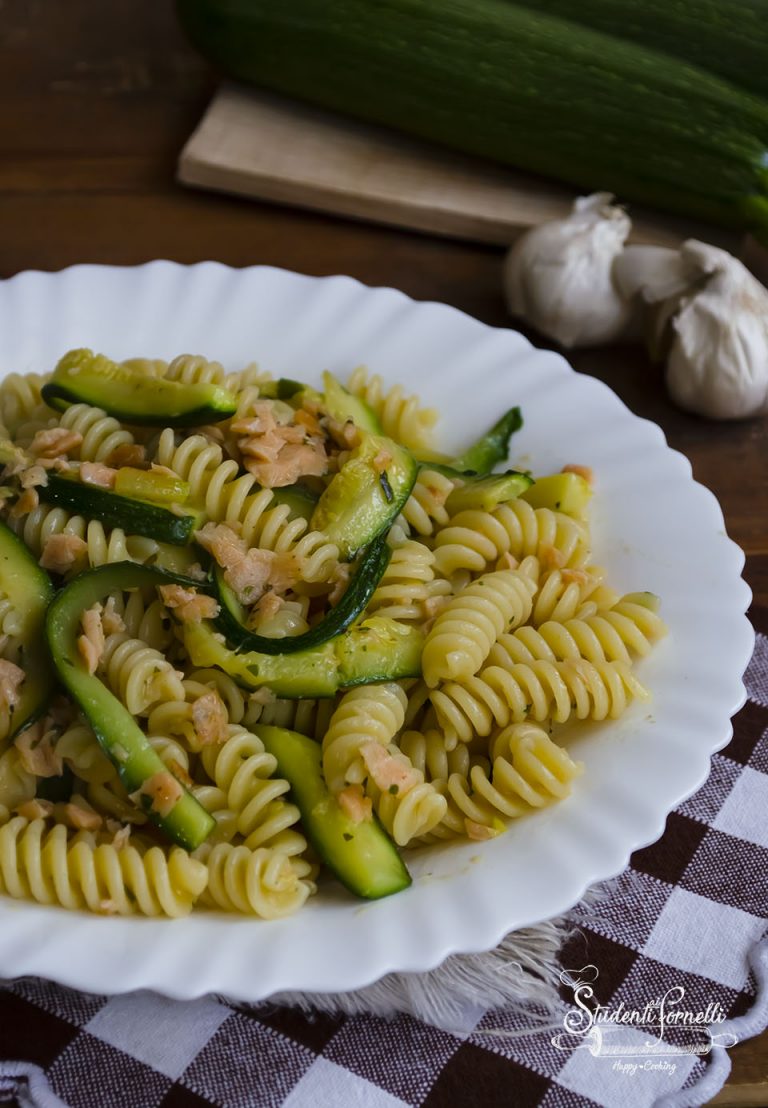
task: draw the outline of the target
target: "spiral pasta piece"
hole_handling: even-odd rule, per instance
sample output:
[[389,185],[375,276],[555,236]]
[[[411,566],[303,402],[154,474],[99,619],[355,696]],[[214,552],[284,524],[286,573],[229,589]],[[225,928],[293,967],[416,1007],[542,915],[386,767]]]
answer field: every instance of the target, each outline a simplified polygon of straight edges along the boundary
[[241,370],[228,374],[224,383],[226,388],[235,393],[237,397],[237,409],[233,419],[243,418],[253,413],[253,408],[257,401],[262,398],[262,389],[269,382],[273,380],[272,376],[266,371],[260,369],[257,363],[252,363]]
[[186,696],[189,696],[193,686],[198,690],[202,689],[215,691],[224,703],[230,724],[238,724],[242,722],[246,709],[246,697],[235,681],[221,670],[214,668],[192,669],[184,683]]
[[371,797],[375,811],[384,826],[398,845],[405,846],[418,837],[426,835],[441,822],[447,812],[447,801],[431,783],[425,781],[423,773],[415,769],[405,753],[391,744],[387,751],[409,772],[411,779],[408,785],[395,792],[381,790],[369,779],[366,786],[366,792]]
[[181,675],[161,653],[140,640],[133,638],[125,632],[118,632],[107,636],[98,669],[112,690],[120,699],[130,713],[135,716],[145,715],[153,704],[165,699],[180,700],[184,698],[184,688]]
[[147,823],[148,818],[143,809],[132,800],[116,772],[114,776],[104,782],[90,781],[85,784],[85,797],[93,809],[103,817],[134,826],[139,826]]
[[91,727],[86,722],[75,722],[65,729],[57,738],[55,747],[56,753],[81,781],[101,786],[117,777],[117,772],[113,764],[103,751]]
[[519,498],[500,505],[491,512],[471,509],[458,512],[437,534],[435,540],[435,563],[437,571],[447,577],[459,570],[469,570],[474,573],[483,573],[503,555],[508,553],[517,560],[533,555],[545,563],[558,561],[562,567],[581,567],[587,559],[589,552],[589,539],[586,525],[562,513],[545,508],[535,509]]
[[379,374],[370,376],[366,367],[360,365],[351,374],[347,387],[352,393],[365,401],[378,417],[385,434],[413,450],[423,450],[430,447],[432,442],[432,430],[437,421],[437,412],[433,409],[420,408],[418,397],[405,395],[400,385],[386,389]]
[[387,747],[403,725],[407,700],[405,692],[393,682],[379,685],[361,686],[345,693],[332,716],[322,742],[322,765],[326,783],[331,793],[338,793],[349,783],[362,783],[367,775],[359,750],[365,743],[373,741]]
[[212,847],[219,843],[232,841],[237,835],[237,814],[227,807],[227,798],[225,793],[215,785],[208,783],[201,783],[192,786],[191,791],[194,797],[213,818],[216,825],[207,838],[206,845]]
[[291,517],[291,509],[286,505],[275,505],[272,490],[260,488],[252,474],[241,474],[238,464],[233,459],[223,460],[222,448],[202,435],[191,435],[177,446],[173,429],[167,427],[161,434],[156,453],[156,460],[190,482],[192,499],[203,505],[208,520],[239,525],[241,535],[248,546],[280,552],[292,552],[297,558],[303,580],[310,582],[327,581],[338,562],[338,547],[330,542],[319,532],[306,533],[308,524],[304,519]]
[[123,621],[125,630],[131,637],[140,639],[148,645],[159,651],[167,650],[174,638],[172,621],[164,604],[155,594],[153,589],[150,596],[146,590],[137,589],[126,593],[118,592],[110,594],[111,608]]
[[248,627],[258,634],[270,638],[282,638],[296,636],[309,630],[309,624],[306,617],[309,605],[309,599],[304,597],[300,600],[291,600],[284,602],[277,611],[263,614],[256,609],[252,610]]
[[423,620],[427,614],[428,603],[434,598],[449,595],[451,590],[448,582],[441,579],[435,579],[434,568],[434,555],[425,545],[415,540],[407,540],[394,549],[389,563],[368,604],[367,613],[402,621]]
[[25,516],[9,521],[11,527],[22,539],[36,557],[40,557],[49,537],[55,534],[75,535],[86,543],[86,553],[89,566],[93,567],[126,560],[144,563],[151,561],[158,553],[159,545],[155,540],[141,536],[127,535],[117,527],[108,532],[99,520],[87,520],[81,516],[71,514],[63,508],[41,504]]
[[314,890],[314,884],[303,876],[309,867],[300,867],[282,851],[262,847],[251,851],[247,846],[218,843],[209,850],[202,848],[196,854],[204,856],[209,878],[203,902],[226,911],[258,916],[263,919],[283,918],[296,912]]
[[456,486],[456,482],[438,471],[425,467],[420,470],[410,495],[402,511],[402,515],[412,530],[423,536],[431,536],[437,528],[447,525],[449,514],[445,505],[448,498]]
[[584,618],[604,608],[612,608],[619,598],[619,594],[604,583],[605,572],[598,567],[591,566],[573,570],[553,570],[542,577],[535,599],[530,622],[534,627],[551,620],[561,622],[575,618]]
[[177,739],[167,736],[150,734],[146,739],[169,770],[186,784],[190,776],[190,756],[188,751]]
[[21,632],[23,627],[23,615],[20,611],[16,603],[5,593],[0,590],[0,635],[12,637],[18,636]]
[[86,908],[97,913],[126,915],[138,912],[145,915],[178,917],[188,914],[204,889],[208,878],[207,867],[178,847],[172,847],[166,855],[160,847],[152,847],[143,853],[129,843],[120,849],[105,843],[97,845],[82,833],[70,841],[66,828],[60,824],[48,830],[43,820],[29,821],[17,816],[0,829],[0,890],[15,898],[33,899],[42,904],[57,904],[70,909]]
[[450,601],[437,618],[425,641],[422,658],[423,677],[427,685],[433,688],[443,679],[459,680],[474,675],[481,667],[499,636],[510,628],[524,622],[530,615],[535,584],[529,577],[514,570],[500,570],[483,575],[469,585]]
[[[30,420],[43,404],[42,397],[42,388],[50,378],[51,374],[41,375],[34,373],[20,374],[13,372],[4,377],[0,384],[0,424],[14,437],[20,425]],[[49,416],[54,413],[48,408]]]
[[468,776],[471,767],[469,748],[468,744],[461,743],[454,746],[451,750],[447,749],[443,732],[437,728],[426,728],[422,730],[411,729],[404,731],[399,741],[400,750],[407,756],[413,767],[421,772],[428,781],[446,781],[452,774],[457,773],[464,777]]
[[571,619],[563,622],[547,621],[537,629],[532,626],[519,627],[511,633],[502,635],[489,653],[489,662],[506,666],[510,662],[528,663],[536,660],[559,661],[584,659],[594,664],[606,661],[619,661],[630,664],[632,654],[643,656],[649,653],[653,642],[665,633],[664,623],[655,612],[631,598],[624,598],[611,608],[580,619]]
[[509,821],[561,800],[569,795],[573,782],[583,771],[583,766],[573,761],[565,750],[554,743],[545,730],[535,724],[523,723],[505,728],[491,744],[493,766],[474,765],[468,775],[453,773],[447,782],[439,782],[437,786],[447,802],[447,810],[442,822],[419,840],[425,843],[461,837],[476,839],[491,838],[503,830]]
[[508,821],[567,797],[571,791],[572,783],[583,771],[583,764],[574,762],[563,748],[554,743],[545,730],[527,723],[513,725],[501,732],[494,744],[494,750],[504,752],[495,754],[490,775],[477,766],[471,770],[469,782],[455,775],[449,780],[447,790],[450,806],[461,813],[471,837],[477,827],[495,827],[499,818]]
[[131,371],[149,377],[160,377],[164,376],[168,368],[168,363],[163,359],[140,357],[132,357],[134,358],[124,359],[120,364]]
[[58,424],[55,415],[47,404],[42,403],[30,411],[26,419],[18,425],[13,435],[14,444],[23,449],[29,451],[36,434],[41,431],[54,427]]
[[433,692],[431,698],[441,725],[445,730],[447,742],[469,742],[476,735],[489,735],[494,725],[505,726],[510,722],[521,722],[529,718],[540,721],[551,717],[556,722],[564,722],[570,718],[602,720],[619,717],[633,698],[648,699],[648,693],[623,662],[606,662],[595,665],[582,659],[561,662],[539,661],[530,663],[488,664],[476,675],[461,683],[448,681]]
[[12,746],[0,753],[0,824],[8,820],[11,810],[35,796],[37,781],[35,775],[27,771],[23,766],[16,748]]
[[166,379],[185,384],[206,384],[223,385],[228,375],[219,362],[211,361],[200,355],[183,354],[174,358],[167,366],[163,375]]
[[276,699],[258,708],[258,713],[249,706],[245,719],[246,725],[259,722],[296,731],[320,741],[325,733],[334,710],[334,703],[333,699],[309,700],[298,700]]
[[[19,640],[23,627],[23,615],[14,601],[6,594],[0,591],[0,656],[8,661],[23,665],[23,649]],[[10,730],[11,718],[10,706],[6,703],[0,703],[0,740],[6,736]]]
[[154,462],[171,469],[180,477],[190,483],[190,498],[200,503],[205,503],[205,495],[210,475],[223,462],[223,453],[221,447],[202,434],[187,435],[177,443],[176,431],[169,426],[161,431],[154,450]]
[[243,836],[245,846],[252,850],[266,845],[287,855],[303,854],[307,845],[304,836],[296,829],[300,816],[298,808],[284,798],[291,787],[285,779],[274,776],[277,766],[276,758],[266,751],[260,739],[242,727],[230,724],[226,742],[219,746],[205,746],[201,754],[202,764],[211,780],[226,796],[226,808],[236,814],[236,825],[238,833]]
[[230,677],[218,669],[201,669],[192,671],[189,676],[183,679],[181,688],[182,696],[166,699],[153,705],[148,712],[147,723],[148,731],[153,734],[166,735],[181,739],[190,752],[199,752],[205,743],[196,730],[194,706],[198,699],[215,691],[222,701],[230,723],[238,724],[243,721],[246,711],[246,702],[243,693]]
[[477,772],[477,767],[473,768],[470,777],[476,794],[483,797],[495,810],[507,817],[518,814],[515,805],[519,800],[523,806],[521,814],[565,798],[570,794],[573,781],[583,773],[583,764],[573,760],[565,749],[554,742],[546,730],[527,721],[502,729],[491,741],[492,772],[490,778]]
[[225,380],[225,386],[232,391],[240,393],[244,392],[250,388],[263,386],[274,380],[271,373],[261,368],[255,361],[248,364],[242,369],[228,374]]
[[78,457],[82,461],[104,462],[115,449],[121,446],[134,444],[134,435],[129,431],[116,419],[108,415],[102,409],[82,403],[72,405],[60,415],[58,426],[79,433],[84,437],[80,447],[72,451],[72,457]]

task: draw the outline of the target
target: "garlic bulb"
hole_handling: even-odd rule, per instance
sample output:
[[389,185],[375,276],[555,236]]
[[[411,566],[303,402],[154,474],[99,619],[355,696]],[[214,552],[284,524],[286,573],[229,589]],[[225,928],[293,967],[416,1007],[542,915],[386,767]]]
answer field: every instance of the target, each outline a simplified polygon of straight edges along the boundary
[[681,251],[700,263],[702,273],[711,274],[704,287],[684,299],[672,322],[675,335],[667,361],[667,384],[671,395],[681,407],[713,418],[738,419],[768,411],[768,292],[737,259],[723,251],[692,240]]
[[669,393],[682,408],[716,419],[738,419],[768,411],[768,292],[740,261],[722,249],[690,239],[677,251],[651,247],[628,247],[616,265],[616,281],[626,294],[639,294],[646,303],[656,306],[650,338],[659,343],[664,331],[669,342],[666,377]]
[[616,259],[613,268],[613,280],[620,294],[627,300],[634,300],[647,306],[642,321],[646,345],[653,360],[658,361],[664,356],[671,320],[680,308],[684,294],[688,294],[701,283],[702,275],[699,266],[680,249],[649,245],[628,245]]
[[545,223],[528,230],[514,245],[507,256],[504,275],[507,304],[512,314],[521,317],[542,333],[567,347],[605,343],[616,339],[626,333],[633,318],[633,304],[622,296],[614,285],[612,274],[614,261],[621,252],[632,224],[625,211],[612,203],[613,197],[607,192],[576,199],[570,217]]

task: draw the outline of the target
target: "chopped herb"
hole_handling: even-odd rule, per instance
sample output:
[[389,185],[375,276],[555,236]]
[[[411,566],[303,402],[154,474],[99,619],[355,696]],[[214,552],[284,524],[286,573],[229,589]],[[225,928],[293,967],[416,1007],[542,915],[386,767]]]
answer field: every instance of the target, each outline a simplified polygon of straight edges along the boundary
[[555,509],[558,510],[560,509],[561,505],[561,501],[557,500],[555,504]]
[[397,784],[393,784],[389,787],[388,791],[390,795],[397,795],[399,792],[399,787]]
[[380,474],[379,481],[380,484],[385,497],[388,503],[391,503],[394,499],[394,494],[386,472],[386,470]]
[[345,841],[352,841],[353,837],[352,833],[344,832],[343,837]]

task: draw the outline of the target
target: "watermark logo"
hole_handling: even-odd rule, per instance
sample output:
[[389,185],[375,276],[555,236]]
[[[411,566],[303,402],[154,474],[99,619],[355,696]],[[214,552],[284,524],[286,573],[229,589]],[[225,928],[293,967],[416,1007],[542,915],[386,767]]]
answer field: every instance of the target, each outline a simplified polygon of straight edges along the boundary
[[681,1055],[708,1055],[714,1046],[731,1047],[738,1041],[731,1032],[716,1030],[727,1019],[727,1014],[718,1001],[709,1002],[704,1008],[687,1005],[685,987],[680,985],[668,989],[663,995],[649,1000],[641,1007],[628,1007],[623,1000],[614,1005],[601,1005],[596,998],[594,986],[599,972],[593,964],[578,970],[561,971],[561,981],[573,991],[573,1002],[563,1018],[563,1030],[551,1038],[553,1046],[564,1051],[586,1049],[595,1057],[614,1058],[613,1069],[631,1076],[653,1069],[673,1073],[676,1067],[669,1059]]

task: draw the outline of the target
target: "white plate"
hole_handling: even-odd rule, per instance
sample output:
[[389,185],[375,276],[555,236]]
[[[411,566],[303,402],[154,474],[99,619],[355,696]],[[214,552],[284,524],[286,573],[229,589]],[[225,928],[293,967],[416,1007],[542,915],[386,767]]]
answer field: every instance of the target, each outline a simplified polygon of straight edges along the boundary
[[560,355],[535,349],[514,331],[493,329],[445,305],[414,302],[400,292],[366,287],[346,277],[312,278],[261,266],[240,271],[210,262],[190,267],[157,261],[137,268],[78,266],[56,274],[26,272],[0,284],[0,367],[5,371],[47,371],[70,346],[89,346],[118,358],[142,354],[169,358],[181,352],[204,353],[235,369],[255,358],[272,373],[316,382],[325,367],[343,376],[361,362],[441,409],[440,438],[446,449],[461,449],[514,403],[522,405],[526,426],[513,440],[512,460],[546,473],[572,461],[593,466],[596,476],[594,511],[595,560],[609,569],[613,584],[621,591],[648,589],[660,594],[671,633],[638,668],[654,697],[652,705],[638,705],[619,722],[587,727],[575,746],[587,769],[568,801],[520,822],[496,840],[424,851],[412,862],[415,884],[407,892],[376,903],[361,903],[340,891],[324,891],[295,918],[269,923],[202,912],[180,921],[94,917],[0,897],[0,977],[34,973],[86,990],[113,993],[147,986],[181,999],[215,991],[253,1002],[278,990],[347,990],[369,983],[388,971],[424,971],[454,952],[488,949],[508,931],[552,916],[570,907],[590,884],[622,870],[632,850],[659,837],[669,811],[706,779],[711,753],[725,745],[731,734],[730,718],[745,699],[741,678],[753,646],[753,632],[744,615],[750,592],[740,577],[744,555],[726,536],[721,510],[712,494],[693,481],[688,460],[668,448],[658,427],[631,414],[605,384],[574,373]]

